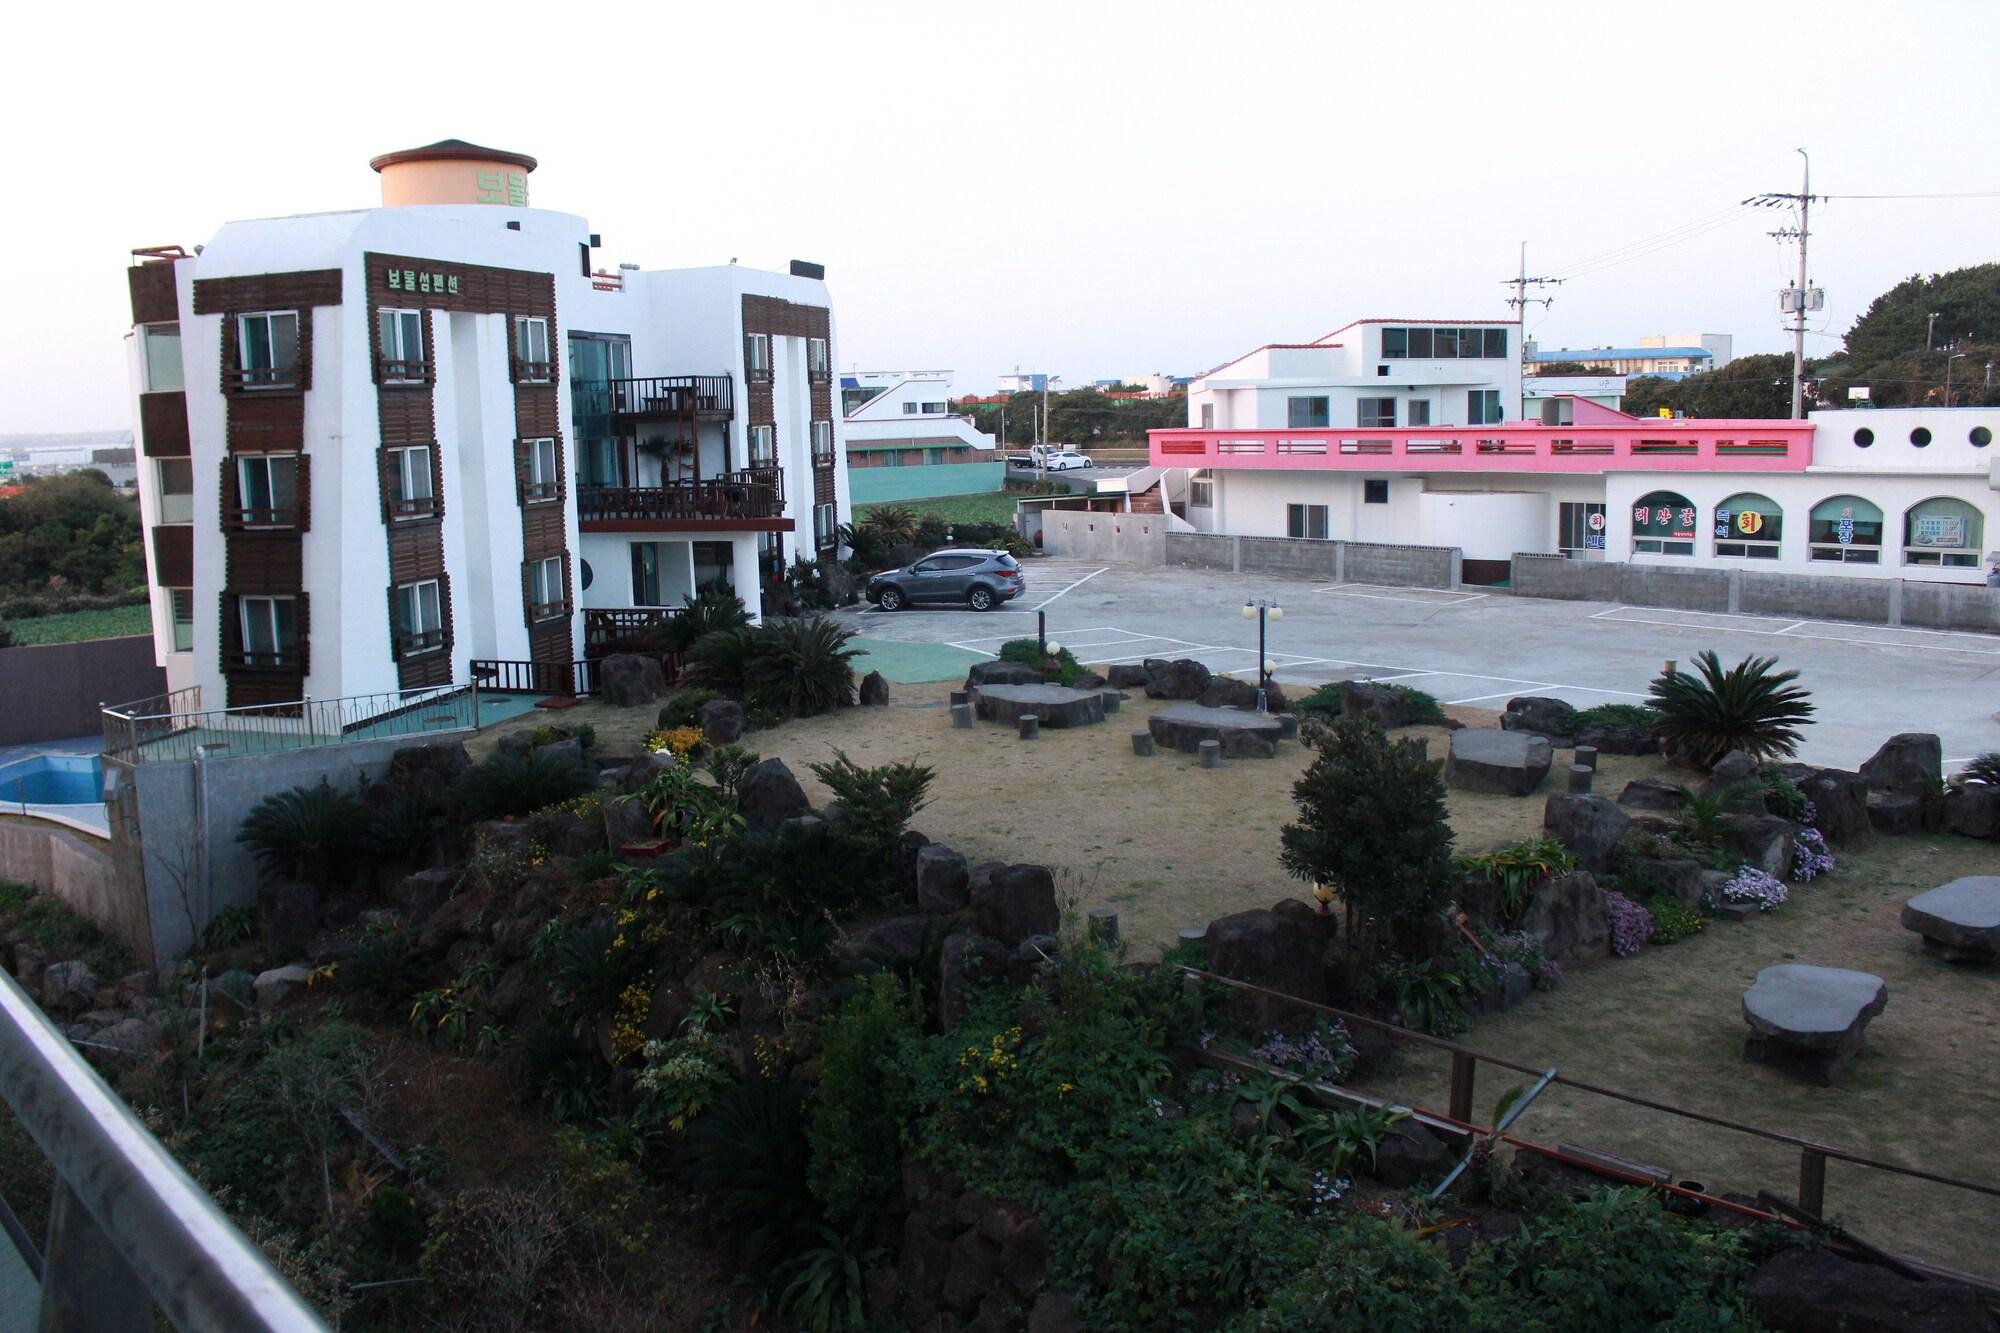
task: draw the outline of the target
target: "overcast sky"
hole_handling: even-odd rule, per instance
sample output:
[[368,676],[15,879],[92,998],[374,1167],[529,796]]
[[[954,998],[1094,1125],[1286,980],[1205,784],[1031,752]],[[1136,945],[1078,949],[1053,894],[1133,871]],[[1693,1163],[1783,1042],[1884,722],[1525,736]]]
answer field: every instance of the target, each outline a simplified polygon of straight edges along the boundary
[[[834,294],[842,367],[955,369],[959,391],[984,391],[1016,364],[1069,380],[1204,370],[1260,342],[1308,340],[1359,316],[1499,318],[1523,239],[1530,271],[1574,274],[1527,323],[1543,347],[1623,344],[1649,332],[1732,332],[1738,353],[1788,348],[1774,305],[1794,260],[1763,232],[1781,218],[1731,207],[1757,191],[1798,189],[1801,145],[1812,152],[1814,191],[1838,195],[2000,191],[2000,5],[1985,3],[1380,4],[1000,4],[455,6],[307,2],[114,12],[78,4],[22,6],[7,23],[8,207],[0,211],[0,433],[128,427],[125,264],[131,246],[205,241],[224,220],[372,205],[379,196],[370,156],[451,136],[537,155],[536,204],[586,215],[606,240],[601,259],[660,266],[821,260]],[[1828,300],[1808,353],[1828,351],[1870,299],[1902,277],[2000,258],[2000,199],[1833,201],[1814,211],[1813,274]]]

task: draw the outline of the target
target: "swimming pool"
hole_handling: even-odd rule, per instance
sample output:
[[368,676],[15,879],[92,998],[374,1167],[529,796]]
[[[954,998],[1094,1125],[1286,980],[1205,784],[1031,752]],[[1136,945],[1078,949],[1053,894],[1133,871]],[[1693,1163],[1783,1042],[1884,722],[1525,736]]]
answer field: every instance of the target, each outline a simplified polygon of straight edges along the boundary
[[109,835],[102,792],[103,777],[101,756],[93,754],[44,754],[0,766],[0,813],[22,814],[61,823],[101,837]]

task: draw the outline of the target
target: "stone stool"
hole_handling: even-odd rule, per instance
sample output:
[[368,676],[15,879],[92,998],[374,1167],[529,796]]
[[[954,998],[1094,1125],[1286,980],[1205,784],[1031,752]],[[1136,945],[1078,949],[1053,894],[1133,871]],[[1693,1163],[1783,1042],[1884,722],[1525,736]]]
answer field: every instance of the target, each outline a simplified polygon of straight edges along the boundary
[[1133,752],[1136,756],[1147,757],[1154,754],[1154,746],[1153,739],[1149,730],[1142,730],[1131,733],[1131,743]]
[[2000,876],[1966,876],[1910,898],[1902,910],[1901,925],[1920,934],[1925,951],[1949,962],[1986,963],[2000,957]]
[[1588,794],[1591,790],[1594,773],[1592,768],[1581,763],[1574,763],[1569,767],[1568,778],[1568,792],[1574,794]]
[[1579,745],[1574,748],[1574,763],[1594,771],[1598,768],[1599,751],[1597,747],[1586,745]]
[[1877,976],[1852,970],[1787,963],[1762,970],[1742,998],[1742,1013],[1750,1030],[1745,1039],[1745,1060],[1788,1067],[1821,1085],[1830,1085],[1834,1076],[1849,1065],[1863,1049],[1866,1024],[1887,1006],[1887,985]]
[[1198,746],[1199,762],[1201,769],[1218,769],[1221,764],[1221,743],[1217,740],[1201,740]]
[[951,706],[952,726],[957,729],[971,729],[973,722],[973,711],[970,703],[956,703]]
[[1024,740],[1035,740],[1039,737],[1040,718],[1033,714],[1022,714],[1017,721],[1019,739]]

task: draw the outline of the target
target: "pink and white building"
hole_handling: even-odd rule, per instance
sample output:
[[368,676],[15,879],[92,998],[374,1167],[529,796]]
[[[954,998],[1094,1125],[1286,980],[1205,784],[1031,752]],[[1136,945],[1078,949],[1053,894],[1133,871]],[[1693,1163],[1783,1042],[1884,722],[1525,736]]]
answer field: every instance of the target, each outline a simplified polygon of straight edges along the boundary
[[[2000,470],[1992,444],[2000,409],[1830,410],[1804,421],[1636,418],[1580,397],[1562,399],[1562,410],[1521,421],[1517,324],[1369,319],[1310,344],[1266,346],[1222,366],[1191,386],[1189,428],[1152,431],[1149,451],[1177,525],[1213,533],[1458,547],[1468,582],[1498,582],[1516,553],[1562,554],[1575,559],[1769,569],[1955,582],[1980,582],[2000,516]],[[1452,356],[1436,355],[1446,335]]]

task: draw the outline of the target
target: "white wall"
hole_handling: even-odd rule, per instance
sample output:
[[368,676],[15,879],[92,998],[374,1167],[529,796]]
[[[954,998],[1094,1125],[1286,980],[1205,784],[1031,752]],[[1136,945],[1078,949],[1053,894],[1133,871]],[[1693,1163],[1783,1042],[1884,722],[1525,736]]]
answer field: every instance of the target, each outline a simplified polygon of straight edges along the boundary
[[1556,502],[1550,493],[1533,491],[1435,492],[1419,494],[1418,536],[1411,538],[1416,544],[1460,547],[1464,559],[1507,560],[1516,552],[1543,550],[1556,526]]

